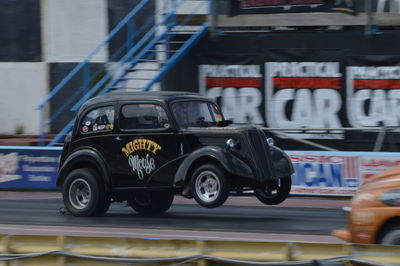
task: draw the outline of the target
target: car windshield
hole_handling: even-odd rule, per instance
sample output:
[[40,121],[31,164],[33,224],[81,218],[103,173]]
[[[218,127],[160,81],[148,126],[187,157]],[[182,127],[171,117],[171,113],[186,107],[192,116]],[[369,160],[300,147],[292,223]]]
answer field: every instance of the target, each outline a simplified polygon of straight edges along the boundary
[[202,127],[213,126],[218,125],[218,123],[224,120],[222,113],[220,109],[217,105],[210,102],[200,101],[184,101],[182,102],[174,103],[172,106],[172,111],[175,118],[181,128],[196,127]]

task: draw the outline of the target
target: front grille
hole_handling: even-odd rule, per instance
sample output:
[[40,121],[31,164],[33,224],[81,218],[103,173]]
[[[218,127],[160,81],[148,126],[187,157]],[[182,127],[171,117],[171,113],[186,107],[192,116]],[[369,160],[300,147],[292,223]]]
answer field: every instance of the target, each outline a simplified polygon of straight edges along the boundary
[[274,178],[274,169],[272,163],[271,154],[268,146],[266,142],[266,136],[261,130],[257,129],[251,129],[248,131],[250,144],[252,150],[250,153],[252,158],[252,162],[255,176],[255,179],[260,182],[266,181]]

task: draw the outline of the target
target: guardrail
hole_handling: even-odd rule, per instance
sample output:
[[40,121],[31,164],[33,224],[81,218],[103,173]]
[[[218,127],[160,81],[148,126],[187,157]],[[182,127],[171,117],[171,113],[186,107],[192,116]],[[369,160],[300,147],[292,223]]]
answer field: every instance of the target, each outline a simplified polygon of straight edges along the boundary
[[250,242],[246,241],[188,240],[153,239],[122,238],[86,237],[58,236],[50,236],[0,235],[0,262],[18,261],[18,265],[72,265],[88,264],[97,262],[103,265],[114,265],[118,263],[143,264],[154,264],[177,263],[186,265],[196,262],[201,265],[222,263],[228,265],[246,264],[251,265],[272,265],[277,263],[285,265],[319,265],[318,262],[342,262],[348,265],[365,265],[400,264],[400,246],[361,245],[351,244],[304,243],[292,242]]

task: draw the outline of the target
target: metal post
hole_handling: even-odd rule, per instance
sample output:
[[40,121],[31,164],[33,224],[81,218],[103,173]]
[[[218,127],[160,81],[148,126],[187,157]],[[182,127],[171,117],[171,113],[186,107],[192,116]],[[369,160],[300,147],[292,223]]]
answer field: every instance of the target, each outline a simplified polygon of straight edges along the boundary
[[39,144],[40,146],[44,146],[45,144],[44,131],[45,123],[44,114],[44,110],[45,106],[42,106],[40,109],[40,119],[39,136]]
[[384,126],[380,132],[379,132],[374,146],[374,150],[372,151],[376,152],[381,151],[382,146],[384,141],[384,138],[386,133],[386,129]]
[[211,34],[215,35],[216,31],[217,18],[216,15],[216,1],[214,0],[209,0],[209,10],[208,21],[210,26],[210,30]]
[[367,19],[367,23],[365,27],[365,34],[367,37],[371,35],[372,33],[373,16],[372,9],[372,0],[365,0],[365,12]]

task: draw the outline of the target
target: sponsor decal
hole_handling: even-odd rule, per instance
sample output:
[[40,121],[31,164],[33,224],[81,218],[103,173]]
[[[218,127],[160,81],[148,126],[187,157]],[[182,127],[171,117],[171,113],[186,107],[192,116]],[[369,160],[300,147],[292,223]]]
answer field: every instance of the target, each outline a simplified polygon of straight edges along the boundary
[[136,139],[127,143],[120,151],[124,153],[128,160],[128,164],[137,175],[140,180],[144,180],[144,178],[152,173],[156,169],[155,161],[153,156],[157,154],[158,151],[162,149],[160,145],[153,141],[148,139]]
[[261,110],[262,104],[262,97],[263,79],[259,65],[199,65],[199,83],[200,92],[208,97],[213,99],[219,102],[226,119],[241,123],[249,123],[264,124]]
[[[375,215],[373,212],[369,211],[353,211],[351,215],[352,220],[355,225],[362,225],[369,224],[373,223],[376,219]],[[365,236],[368,236],[366,233]],[[361,237],[360,234],[359,237]]]
[[370,202],[374,200],[375,200],[375,196],[373,194],[369,193],[359,193],[361,194],[357,194],[352,198],[351,203],[352,201],[352,205],[357,205],[365,201],[366,202]]
[[[300,128],[304,129],[311,128],[341,128],[342,124],[339,117],[339,112],[342,107],[342,100],[341,96],[342,84],[342,74],[339,70],[339,62],[267,62],[265,65],[265,78],[266,116],[268,125],[273,128],[292,129]],[[314,134],[318,132],[311,133],[288,132],[291,136],[300,138],[321,139],[344,139],[343,131],[332,131],[328,134]]]
[[368,66],[351,66],[346,68],[347,82],[347,107],[350,124],[355,127],[400,126],[400,66],[380,66],[376,67]]

